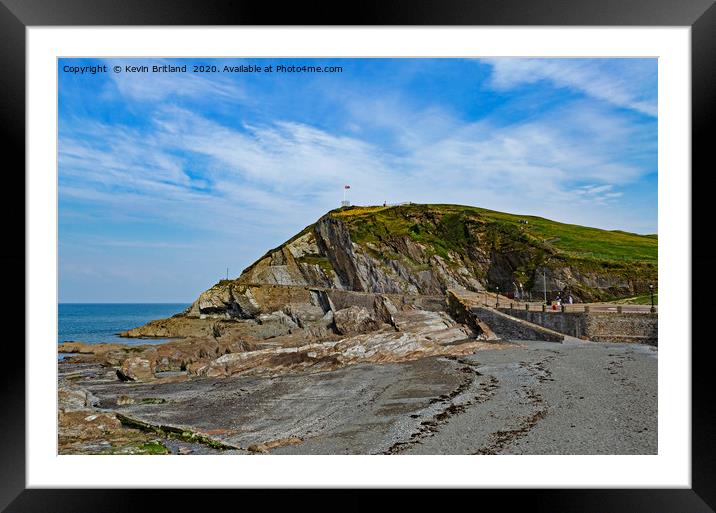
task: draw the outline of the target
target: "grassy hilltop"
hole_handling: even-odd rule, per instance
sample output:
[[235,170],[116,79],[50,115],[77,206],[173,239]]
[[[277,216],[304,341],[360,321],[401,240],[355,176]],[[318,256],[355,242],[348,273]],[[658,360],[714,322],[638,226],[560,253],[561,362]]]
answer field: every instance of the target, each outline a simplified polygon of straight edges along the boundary
[[[346,207],[331,211],[330,215],[343,221],[350,226],[354,242],[365,242],[382,240],[396,236],[406,235],[418,242],[430,244],[438,254],[446,255],[448,250],[465,248],[471,242],[470,229],[475,229],[492,235],[495,243],[508,240],[515,244],[526,244],[545,247],[545,251],[555,253],[566,257],[606,262],[628,262],[657,264],[658,237],[654,235],[641,235],[617,230],[611,231],[557,222],[534,216],[523,216],[467,206],[434,204],[416,205],[361,207]],[[425,222],[414,223],[421,216]]]

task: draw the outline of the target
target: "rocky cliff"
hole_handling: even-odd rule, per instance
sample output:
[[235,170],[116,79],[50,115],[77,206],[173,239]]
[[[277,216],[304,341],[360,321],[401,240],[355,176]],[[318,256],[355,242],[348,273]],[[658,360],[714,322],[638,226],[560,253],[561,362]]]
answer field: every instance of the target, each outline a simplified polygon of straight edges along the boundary
[[202,294],[187,312],[193,316],[218,313],[244,318],[271,311],[293,302],[306,302],[321,308],[320,289],[414,295],[441,295],[449,288],[464,288],[475,291],[496,290],[541,298],[545,287],[551,298],[559,291],[572,294],[576,301],[610,300],[646,292],[649,284],[657,281],[656,237],[568,225],[534,217],[505,214],[472,207],[449,205],[405,205],[392,207],[350,207],[331,211],[288,241],[267,253],[244,271],[238,279],[221,282]]

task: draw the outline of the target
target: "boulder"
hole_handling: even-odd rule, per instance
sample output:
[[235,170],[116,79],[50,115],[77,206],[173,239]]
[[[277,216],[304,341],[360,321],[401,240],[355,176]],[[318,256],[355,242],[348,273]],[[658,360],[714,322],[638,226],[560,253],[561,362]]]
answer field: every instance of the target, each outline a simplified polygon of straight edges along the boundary
[[334,322],[338,332],[345,335],[350,334],[366,333],[379,329],[380,325],[379,323],[366,308],[357,306],[353,306],[334,312]]
[[321,319],[321,324],[326,327],[328,327],[334,324],[334,313],[331,309],[329,311],[325,313],[323,317]]
[[152,360],[138,356],[126,359],[122,364],[121,369],[117,371],[118,377],[123,381],[149,381],[155,378],[154,372],[156,363]]
[[292,329],[298,327],[298,324],[288,315],[284,312],[279,310],[268,314],[261,314],[256,317],[260,324],[265,324],[276,323]]
[[375,313],[383,322],[395,326],[395,315],[398,313],[398,309],[392,301],[385,295],[380,295],[375,297],[374,306]]
[[297,304],[295,303],[286,305],[283,310],[285,314],[289,316],[296,324],[302,328],[311,323],[321,320],[325,314],[324,310],[319,306],[308,304]]

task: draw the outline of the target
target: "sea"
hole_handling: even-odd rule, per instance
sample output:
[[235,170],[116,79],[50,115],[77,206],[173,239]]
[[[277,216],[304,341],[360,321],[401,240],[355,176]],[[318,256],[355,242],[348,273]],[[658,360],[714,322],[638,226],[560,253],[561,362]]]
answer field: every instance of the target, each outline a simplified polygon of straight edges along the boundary
[[58,307],[58,343],[69,341],[78,341],[90,343],[116,342],[126,344],[164,343],[165,339],[134,339],[118,337],[117,333],[141,326],[151,320],[169,317],[186,309],[190,304],[177,303],[91,304],[60,303]]

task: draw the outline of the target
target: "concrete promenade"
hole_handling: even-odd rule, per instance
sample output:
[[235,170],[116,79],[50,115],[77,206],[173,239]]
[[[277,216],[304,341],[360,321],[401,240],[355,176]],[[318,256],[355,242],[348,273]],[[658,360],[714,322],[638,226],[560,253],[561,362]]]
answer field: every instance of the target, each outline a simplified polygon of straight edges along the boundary
[[500,338],[507,340],[554,340],[550,333],[542,332],[534,327],[541,327],[547,330],[569,336],[597,342],[621,342],[658,345],[658,312],[651,313],[648,306],[633,305],[637,308],[627,308],[632,305],[600,304],[563,305],[554,309],[543,304],[519,303],[504,297],[497,298],[486,293],[478,293],[461,290],[449,290],[447,294],[451,313],[458,318],[463,318],[475,328],[484,324]]

